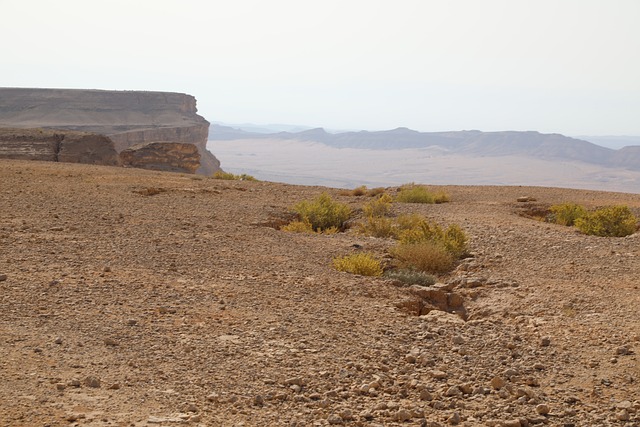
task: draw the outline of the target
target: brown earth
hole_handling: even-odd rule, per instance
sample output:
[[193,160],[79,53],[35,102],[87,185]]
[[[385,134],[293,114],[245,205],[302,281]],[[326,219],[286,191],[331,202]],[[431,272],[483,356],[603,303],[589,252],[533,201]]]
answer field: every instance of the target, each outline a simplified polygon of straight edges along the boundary
[[[640,247],[638,234],[624,238],[603,238],[581,235],[573,229],[528,219],[516,213],[533,203],[516,203],[518,196],[535,197],[538,205],[572,201],[594,206],[625,203],[640,213],[640,195],[532,187],[444,187],[453,201],[439,205],[394,204],[394,212],[418,212],[443,224],[458,223],[468,232],[473,255],[431,289],[411,289],[386,280],[340,273],[331,268],[331,258],[364,249],[383,257],[393,242],[356,235],[354,230],[330,236],[285,233],[270,227],[287,214],[290,205],[326,191],[357,209],[367,198],[341,195],[339,190],[261,182],[223,181],[181,174],[74,164],[0,160],[0,426],[138,426],[157,425],[248,426],[401,425],[424,426],[577,426],[640,425]],[[444,310],[464,307],[467,319],[437,309],[418,317],[417,310],[439,304]]]

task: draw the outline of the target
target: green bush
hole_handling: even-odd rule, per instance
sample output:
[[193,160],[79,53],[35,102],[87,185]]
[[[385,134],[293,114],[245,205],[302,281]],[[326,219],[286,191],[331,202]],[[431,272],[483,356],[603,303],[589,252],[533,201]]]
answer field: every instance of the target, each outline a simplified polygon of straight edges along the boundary
[[573,226],[576,220],[587,215],[587,210],[583,206],[573,203],[563,203],[565,204],[551,206],[550,209],[551,214],[550,221],[557,224],[567,226]]
[[221,171],[216,171],[213,175],[214,180],[215,179],[226,180],[233,180],[254,181],[258,181],[256,178],[250,175],[245,174],[237,175],[232,173]]
[[400,226],[398,237],[401,243],[412,243],[431,242],[437,244],[449,252],[453,257],[458,258],[467,253],[467,238],[466,234],[458,225],[454,224],[445,229],[435,223],[431,222],[425,218],[418,215],[412,215],[408,216],[403,216],[398,219]]
[[363,211],[367,217],[383,217],[389,214],[391,207],[393,199],[387,194],[383,194],[379,197],[374,199],[367,203],[363,207]]
[[321,232],[340,231],[344,229],[345,225],[351,214],[351,210],[348,205],[333,200],[327,193],[323,193],[315,199],[311,201],[303,201],[298,203],[293,207],[293,211],[298,215],[300,221],[310,223],[314,232]]
[[393,269],[385,272],[383,277],[390,279],[399,281],[405,284],[410,285],[431,286],[436,283],[436,277],[430,274],[412,269]]
[[309,222],[303,221],[293,221],[279,228],[284,231],[298,233],[314,233],[312,226]]
[[395,238],[397,235],[397,227],[392,219],[385,217],[368,216],[365,222],[358,224],[358,231],[362,234],[369,236],[381,238]]
[[451,270],[455,261],[454,257],[447,249],[437,242],[426,241],[411,243],[401,243],[392,249],[391,253],[398,262],[400,268],[411,269],[434,274],[445,273]]
[[450,200],[448,195],[444,192],[432,193],[426,187],[410,184],[401,187],[396,197],[396,201],[404,203],[423,203],[427,204],[440,203],[444,203]]
[[576,227],[584,234],[607,237],[622,237],[633,234],[637,230],[638,220],[633,214],[627,206],[612,206],[602,208],[576,219],[575,222]]
[[381,262],[375,258],[372,254],[366,253],[354,253],[356,254],[347,255],[342,257],[334,258],[333,263],[335,269],[339,271],[366,276],[381,276],[383,272]]

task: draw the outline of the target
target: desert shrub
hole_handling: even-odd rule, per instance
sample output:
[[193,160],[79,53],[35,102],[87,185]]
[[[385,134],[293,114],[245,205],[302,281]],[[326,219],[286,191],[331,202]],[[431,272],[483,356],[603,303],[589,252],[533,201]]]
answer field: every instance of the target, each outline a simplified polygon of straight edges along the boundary
[[355,196],[362,196],[366,194],[367,192],[367,187],[364,185],[362,185],[352,190],[352,194]]
[[333,263],[335,270],[366,276],[382,276],[383,271],[381,262],[375,258],[371,253],[356,253],[355,254],[347,255],[342,257],[334,258]]
[[332,230],[339,231],[344,229],[345,225],[351,214],[351,210],[348,205],[333,200],[327,193],[323,193],[315,199],[311,201],[303,201],[298,203],[293,207],[293,211],[298,215],[300,221],[309,223],[314,231],[319,232],[331,231]]
[[424,272],[435,274],[448,272],[452,269],[455,260],[453,255],[447,249],[437,242],[426,241],[411,243],[401,243],[392,249],[391,253],[398,262],[400,268],[409,269],[413,269]]
[[435,223],[431,222],[427,219],[418,215],[409,215],[398,218],[400,228],[398,235],[400,242],[405,244],[412,243],[431,242],[437,244],[449,252],[454,258],[458,258],[467,252],[467,243],[468,239],[465,232],[457,225],[453,224],[445,229]]
[[595,210],[575,220],[575,226],[584,234],[608,237],[623,237],[634,233],[637,229],[638,220],[633,214],[627,206],[611,206]]
[[214,180],[215,179],[226,180],[231,180],[254,181],[258,181],[256,178],[250,175],[245,174],[237,175],[232,173],[221,171],[216,171],[213,175]]
[[404,203],[424,203],[428,204],[439,203],[444,203],[450,200],[448,195],[443,191],[436,193],[429,191],[426,187],[417,185],[409,184],[401,187],[396,197],[396,201]]
[[387,194],[382,194],[381,196],[374,199],[367,203],[363,206],[363,210],[364,214],[368,217],[383,217],[389,214],[391,207],[393,199]]
[[412,269],[393,269],[385,271],[384,276],[386,278],[399,281],[405,284],[410,285],[430,286],[436,283],[436,277],[430,274]]
[[367,195],[371,197],[373,197],[384,194],[385,193],[385,189],[381,187],[375,187],[377,188],[370,189],[368,190]]
[[362,234],[369,236],[383,238],[389,238],[396,237],[397,233],[397,227],[392,219],[385,217],[368,216],[365,222],[358,224],[358,231]]
[[573,226],[576,220],[586,215],[587,211],[583,206],[573,203],[563,203],[565,204],[555,205],[550,207],[550,215],[549,220],[557,224],[567,226]]

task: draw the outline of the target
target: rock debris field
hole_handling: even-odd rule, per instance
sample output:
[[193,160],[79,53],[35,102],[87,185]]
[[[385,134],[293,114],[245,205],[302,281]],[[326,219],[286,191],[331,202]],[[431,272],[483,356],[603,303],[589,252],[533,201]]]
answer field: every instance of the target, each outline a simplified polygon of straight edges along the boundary
[[[355,209],[357,222],[367,197],[346,196],[336,189],[296,186],[264,182],[224,181],[182,174],[96,166],[0,160],[0,426],[453,426],[640,426],[640,236],[605,238],[582,235],[576,229],[537,221],[517,214],[529,205],[577,202],[590,207],[624,203],[640,214],[640,195],[549,188],[444,186],[452,202],[438,205],[393,204],[394,213],[420,213],[443,225],[457,223],[469,234],[471,255],[430,288],[402,286],[392,281],[337,272],[332,266],[332,258],[363,250],[385,258],[393,241],[359,235],[353,229],[333,235],[294,234],[276,229],[295,202],[314,198],[324,191]],[[524,195],[536,202],[517,202]]]

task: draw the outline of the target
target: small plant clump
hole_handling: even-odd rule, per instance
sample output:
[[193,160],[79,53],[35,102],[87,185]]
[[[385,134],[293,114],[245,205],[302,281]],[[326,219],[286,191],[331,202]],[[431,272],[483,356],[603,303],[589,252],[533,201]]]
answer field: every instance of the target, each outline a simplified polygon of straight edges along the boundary
[[550,207],[550,212],[549,221],[560,225],[569,226],[573,226],[576,220],[588,214],[587,210],[582,206],[575,203],[563,203],[565,204],[555,205]]
[[355,254],[347,255],[342,257],[334,258],[333,263],[335,269],[339,271],[366,276],[380,276],[383,274],[383,270],[381,262],[375,258],[371,253],[356,253]]
[[396,197],[396,202],[407,203],[414,203],[435,204],[450,202],[449,196],[443,191],[436,193],[429,191],[426,187],[412,184],[408,184],[401,187]]
[[367,217],[371,217],[378,218],[387,216],[389,214],[393,201],[392,197],[387,194],[382,194],[381,196],[374,199],[367,203],[363,207],[363,212]]
[[610,206],[595,210],[580,217],[575,220],[575,225],[581,232],[585,234],[606,237],[623,237],[635,233],[638,228],[638,220],[627,206]]
[[398,281],[408,285],[433,286],[436,282],[436,277],[427,273],[413,269],[392,269],[384,272],[384,277],[389,279]]
[[455,261],[455,257],[442,245],[436,242],[430,241],[419,241],[421,242],[401,243],[390,251],[399,264],[399,267],[407,269],[413,269],[427,273],[437,274],[441,273],[445,273],[451,270]]
[[300,222],[310,224],[312,231],[320,233],[331,233],[344,230],[346,221],[350,218],[351,210],[348,205],[333,200],[329,194],[323,193],[315,199],[311,201],[302,201],[293,206],[293,210],[298,216]]
[[221,171],[216,171],[213,175],[213,179],[228,180],[254,181],[259,181],[254,177],[252,176],[247,174],[243,174],[237,175],[232,173]]

